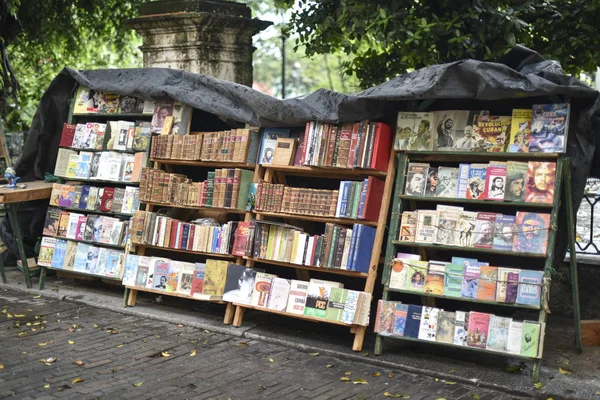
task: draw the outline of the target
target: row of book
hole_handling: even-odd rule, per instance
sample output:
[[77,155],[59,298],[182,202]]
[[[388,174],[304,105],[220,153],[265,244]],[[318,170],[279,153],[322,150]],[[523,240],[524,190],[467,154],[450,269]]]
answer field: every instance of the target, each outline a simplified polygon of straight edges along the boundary
[[309,266],[346,270],[367,273],[369,269],[369,265],[375,237],[375,228],[355,223],[352,228],[327,223],[323,235],[312,235],[295,226],[270,221],[258,220],[253,220],[249,222],[239,222],[234,240],[233,255],[243,256]]
[[461,207],[442,205],[437,205],[436,210],[419,210],[402,213],[399,240],[403,242],[428,243],[453,246],[481,248],[526,253],[546,253],[550,223],[550,214],[517,211],[516,216],[485,212],[466,211]]
[[76,151],[60,147],[55,167],[54,175],[65,178],[74,179],[94,179],[119,182],[139,182],[142,168],[146,166],[147,160],[147,154],[142,152],[138,152],[134,154],[113,152],[112,151],[94,152]]
[[314,121],[307,122],[304,134],[299,143],[298,149],[299,155],[298,159],[300,165],[344,168],[360,168],[386,171],[388,164],[392,139],[390,127],[380,122],[372,122],[366,120],[358,122],[337,125]]
[[124,252],[120,250],[98,247],[88,244],[74,241],[48,237],[43,237],[41,244],[38,260],[38,264],[56,269],[60,269],[68,271],[81,272],[108,277],[121,278],[123,267]]
[[73,212],[69,212],[53,207],[49,207],[47,212],[43,230],[43,235],[66,238],[74,240],[94,242],[118,246],[124,246],[128,238],[129,221],[124,221],[117,218],[102,215],[90,214],[89,215]]
[[99,187],[84,185],[71,185],[54,183],[50,199],[50,206],[55,206],[65,208],[75,208],[90,211],[100,211],[110,213],[133,214],[133,212],[139,208],[139,187],[127,186],[125,188],[105,187]]
[[514,152],[561,153],[565,151],[568,132],[570,105],[563,103],[558,104],[543,104],[535,105],[530,109],[514,109],[511,116],[491,116],[487,110],[447,110],[428,112],[399,112],[397,121],[396,134],[394,146],[396,150],[425,151],[435,151]]
[[451,263],[440,261],[420,261],[420,255],[406,254],[400,253],[393,263],[391,271],[388,288],[457,298],[474,299],[503,303],[512,303],[539,306],[541,299],[543,277],[544,271],[526,270],[514,268],[489,266],[489,263],[480,262],[476,259],[470,259],[459,257],[453,257]]
[[179,137],[176,135],[163,135],[154,137],[152,142],[151,153],[151,158],[211,161],[224,162],[233,162],[255,164],[258,150],[258,142],[256,132],[249,129],[231,129],[233,130],[214,132],[193,132],[192,134]]
[[64,123],[60,142],[60,146],[85,150],[109,150],[132,151],[139,151],[143,152],[147,151],[152,136],[150,122],[146,121],[127,121],[119,120],[106,123],[91,122],[74,124]]
[[534,321],[516,321],[510,318],[491,314],[472,311],[460,311],[452,312],[437,308],[391,301],[379,300],[375,325],[375,331],[381,335],[386,336],[409,337],[431,342],[437,342],[490,350],[541,359],[543,350],[545,323]]
[[238,222],[231,221],[222,225],[212,225],[178,220],[152,212],[136,211],[131,220],[131,242],[137,244],[141,244],[174,249],[208,253],[231,254],[232,241]]
[[178,135],[184,135],[188,133],[191,120],[192,110],[190,106],[171,100],[164,100],[150,101],[127,95],[123,96],[117,94],[97,91],[80,85],[74,99],[73,110],[73,115],[84,114],[137,114],[152,116],[151,129],[151,133],[161,133],[166,120],[170,119],[168,132]]
[[253,177],[252,171],[235,168],[216,169],[207,173],[207,180],[200,182],[190,182],[185,175],[169,173],[156,169],[147,168],[142,170],[142,178],[140,184],[140,195],[141,201],[146,201],[189,206],[229,208],[234,209],[246,209],[249,192]]
[[556,162],[539,162],[535,161],[525,162],[509,161],[507,162],[491,162],[487,164],[460,164],[459,168],[442,166],[438,167],[432,167],[427,163],[409,163],[408,167],[405,194],[412,196],[427,196],[451,198],[504,201],[516,201],[538,203],[552,203],[554,198],[556,171]]

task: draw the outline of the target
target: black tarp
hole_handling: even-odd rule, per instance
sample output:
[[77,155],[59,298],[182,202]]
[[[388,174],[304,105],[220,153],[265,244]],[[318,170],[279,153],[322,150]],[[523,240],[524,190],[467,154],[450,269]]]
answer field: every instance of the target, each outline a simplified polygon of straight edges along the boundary
[[[496,63],[466,60],[427,67],[395,78],[380,85],[352,95],[338,93],[322,89],[303,97],[281,100],[260,93],[248,87],[210,77],[169,69],[156,68],[77,71],[66,68],[53,81],[43,96],[29,132],[22,158],[15,169],[23,181],[43,178],[45,172],[53,172],[63,123],[67,121],[69,109],[68,103],[78,83],[96,90],[136,96],[147,99],[169,97],[229,121],[265,127],[274,126],[303,126],[307,120],[319,120],[333,123],[366,119],[387,121],[393,125],[398,111],[414,107],[421,101],[428,101],[429,109],[489,109],[497,115],[509,115],[513,108],[529,108],[532,103],[570,101],[572,106],[567,151],[572,163],[574,205],[578,206],[582,197],[586,179],[591,174],[600,175],[600,161],[596,151],[597,136],[600,131],[599,93],[572,77],[565,75],[557,62],[546,60],[532,50],[518,46]],[[566,245],[565,237],[561,235],[558,242],[563,252]]]

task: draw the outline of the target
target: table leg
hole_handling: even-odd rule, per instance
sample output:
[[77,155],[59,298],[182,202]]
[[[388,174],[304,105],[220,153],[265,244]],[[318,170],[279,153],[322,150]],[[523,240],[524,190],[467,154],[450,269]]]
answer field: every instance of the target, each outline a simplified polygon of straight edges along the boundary
[[12,230],[17,242],[17,245],[22,264],[23,272],[25,276],[26,284],[27,288],[32,288],[30,273],[25,252],[23,245],[22,237],[17,217],[16,208],[14,204],[6,204],[6,206]]

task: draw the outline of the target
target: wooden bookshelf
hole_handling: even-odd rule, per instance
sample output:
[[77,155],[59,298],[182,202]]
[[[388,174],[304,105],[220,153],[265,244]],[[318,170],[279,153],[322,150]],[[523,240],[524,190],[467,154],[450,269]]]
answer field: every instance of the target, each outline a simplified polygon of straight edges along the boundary
[[508,256],[519,257],[538,258],[545,259],[548,255],[544,253],[527,253],[510,251],[506,251],[482,248],[468,247],[444,245],[425,243],[420,243],[392,240],[392,244],[399,246],[411,247],[429,249],[433,249],[449,251],[459,251],[479,253],[502,255]]
[[97,210],[91,210],[76,208],[68,207],[54,206],[50,206],[52,207],[61,209],[67,211],[78,212],[88,214],[93,214],[109,216],[125,218],[131,218],[133,214],[129,214],[114,212],[108,212]]
[[343,225],[347,225],[360,224],[373,227],[377,227],[377,222],[367,220],[363,220],[346,218],[341,218],[321,216],[309,215],[297,214],[279,213],[275,212],[255,211],[254,213],[258,216],[266,217],[287,219],[309,221],[319,222],[326,223],[333,223]]
[[387,173],[382,171],[371,169],[329,168],[325,167],[305,166],[294,166],[272,165],[262,165],[262,167],[277,172],[283,172],[291,175],[308,176],[336,179],[347,178],[365,178],[371,176],[385,179]]
[[310,266],[268,259],[247,257],[243,257],[244,260],[246,260],[274,265],[285,267],[321,272],[354,277],[363,278],[368,278],[368,273],[331,268]]
[[132,286],[126,285],[125,288],[129,290],[130,295],[128,296],[126,305],[131,307],[135,306],[137,292],[145,292],[157,294],[162,295],[167,295],[171,297],[175,297],[192,300],[199,301],[209,302],[219,304],[226,304],[219,298],[222,296],[216,296],[220,299],[203,299],[180,293],[174,292],[170,292],[142,287]]
[[60,272],[76,274],[92,277],[97,278],[116,281],[121,281],[121,277],[111,277],[104,275],[95,274],[84,271],[79,271],[69,270],[62,268],[56,268],[49,266],[45,266],[42,268],[53,270]]
[[[309,316],[278,311],[262,307],[258,307],[240,303],[233,303],[233,305],[239,308],[244,309],[251,309],[269,313],[302,320],[314,322],[318,322],[351,327],[355,325],[349,325],[339,321],[335,321]],[[241,326],[241,318],[233,322],[233,325],[237,327]]]
[[141,153],[145,153],[148,151],[144,150],[131,150],[109,149],[92,149],[78,148],[66,146],[61,146],[61,148],[77,151],[88,152],[110,152],[123,153],[130,154]]
[[237,257],[230,254],[217,253],[205,252],[192,251],[188,250],[178,249],[167,247],[163,247],[145,244],[135,244],[137,247],[145,249],[153,249],[171,252],[184,253],[189,254],[200,255],[209,257],[224,258],[230,259],[234,259]]
[[255,167],[255,165],[246,163],[233,162],[221,161],[205,161],[183,160],[173,159],[155,158],[151,158],[151,161],[161,164],[168,165],[175,165],[190,166],[204,168],[214,167],[217,168],[237,168],[253,170]]
[[423,196],[414,196],[402,194],[398,196],[403,200],[418,201],[437,203],[456,203],[468,205],[484,205],[525,208],[543,208],[552,209],[554,204],[550,203],[516,202],[503,201],[481,200],[443,197]]
[[248,211],[244,210],[230,208],[210,207],[194,206],[190,206],[175,204],[162,203],[158,202],[146,201],[140,201],[141,204],[145,204],[154,206],[159,207],[165,207],[185,209],[190,209],[202,211],[224,212],[225,213],[244,215]]
[[[51,235],[45,235],[43,236],[74,242],[88,244],[95,246],[102,247],[112,248],[115,249],[122,250],[126,247],[121,245],[108,244],[100,242],[91,241],[83,240],[69,239],[71,238],[62,237]],[[69,272],[74,272],[76,273],[78,271],[71,271]]]
[[518,153],[496,152],[449,152],[427,151],[408,151],[404,152],[397,152],[405,155],[411,159],[418,159],[422,162],[437,161],[456,161],[461,162],[478,161],[501,160],[519,160],[523,161],[530,160],[556,160],[559,158],[559,154],[555,153]]
[[98,179],[80,178],[60,176],[56,176],[64,181],[68,181],[73,183],[80,182],[100,183],[105,184],[109,187],[111,185],[128,186],[139,186],[139,182],[120,181],[104,180]]

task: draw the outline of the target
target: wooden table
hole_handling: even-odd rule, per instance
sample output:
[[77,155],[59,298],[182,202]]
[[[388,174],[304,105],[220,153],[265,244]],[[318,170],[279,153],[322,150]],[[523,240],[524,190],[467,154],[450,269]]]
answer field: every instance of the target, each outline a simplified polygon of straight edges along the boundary
[[[27,288],[32,288],[30,273],[26,255],[24,250],[21,232],[18,222],[16,207],[18,203],[43,199],[50,199],[53,185],[53,183],[47,183],[43,181],[35,181],[33,182],[24,182],[28,186],[23,189],[18,188],[14,189],[5,186],[0,188],[0,204],[3,204],[6,208],[12,230],[17,242],[19,254],[22,264],[26,282]],[[4,283],[7,283],[2,259],[0,256],[0,272]],[[19,182],[17,186],[22,185]]]

